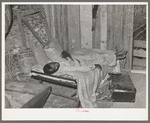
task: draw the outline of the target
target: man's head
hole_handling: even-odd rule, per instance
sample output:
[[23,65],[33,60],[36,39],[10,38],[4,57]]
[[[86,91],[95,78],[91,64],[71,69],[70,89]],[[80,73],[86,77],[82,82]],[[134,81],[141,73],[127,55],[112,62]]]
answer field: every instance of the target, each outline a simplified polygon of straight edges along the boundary
[[51,75],[52,74],[56,72],[56,70],[57,72],[60,66],[61,65],[57,62],[52,62],[47,64],[43,67],[43,70],[46,75],[47,74]]

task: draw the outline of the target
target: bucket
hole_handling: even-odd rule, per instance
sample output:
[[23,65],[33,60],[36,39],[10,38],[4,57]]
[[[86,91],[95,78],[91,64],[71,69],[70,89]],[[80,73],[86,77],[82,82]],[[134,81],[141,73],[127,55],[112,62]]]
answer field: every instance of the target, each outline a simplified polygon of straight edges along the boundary
[[31,67],[37,64],[37,61],[35,60],[34,53],[29,49],[27,49],[19,53],[18,58],[19,63],[21,70],[21,72],[28,74],[30,73],[31,69]]

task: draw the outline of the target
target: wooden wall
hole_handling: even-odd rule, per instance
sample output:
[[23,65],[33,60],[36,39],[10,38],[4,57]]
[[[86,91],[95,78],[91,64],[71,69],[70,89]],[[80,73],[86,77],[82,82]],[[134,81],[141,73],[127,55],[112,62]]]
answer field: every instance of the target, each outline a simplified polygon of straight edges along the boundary
[[133,69],[136,70],[146,70],[146,50],[147,52],[146,45],[146,41],[147,43],[146,36],[146,26],[147,28],[146,19],[146,5],[138,5],[134,6],[134,25],[133,30],[134,28],[133,33],[133,42],[134,40],[133,45]]
[[127,61],[121,61],[121,68],[126,69],[131,69],[132,61],[132,48],[133,38],[132,40],[133,32],[133,25],[134,9],[134,5],[99,5],[97,13],[96,22],[96,26],[94,30],[92,32],[92,24],[93,26],[92,17],[92,5],[44,5],[44,7],[49,27],[50,31],[50,34],[51,38],[59,38],[60,43],[63,49],[69,51],[70,53],[84,47],[89,48],[97,48],[105,50],[112,50],[116,51],[117,50],[119,51],[123,49],[128,51],[127,57]]

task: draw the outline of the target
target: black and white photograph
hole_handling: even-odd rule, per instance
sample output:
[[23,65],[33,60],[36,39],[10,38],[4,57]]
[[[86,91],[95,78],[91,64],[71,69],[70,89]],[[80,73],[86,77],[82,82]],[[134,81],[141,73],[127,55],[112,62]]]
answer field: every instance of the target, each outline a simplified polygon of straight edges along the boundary
[[148,2],[137,2],[133,3],[123,2],[114,2],[110,3],[96,2],[73,2],[63,3],[59,2],[55,3],[49,2],[45,3],[39,2],[2,2],[2,67],[2,120],[9,120],[13,119],[24,120],[31,120],[35,119],[40,120],[86,120],[128,120],[148,120]]

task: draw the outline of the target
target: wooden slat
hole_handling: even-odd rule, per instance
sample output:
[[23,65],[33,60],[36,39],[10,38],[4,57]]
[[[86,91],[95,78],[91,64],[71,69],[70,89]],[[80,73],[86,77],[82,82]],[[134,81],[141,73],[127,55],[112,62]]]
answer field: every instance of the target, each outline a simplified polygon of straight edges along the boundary
[[97,18],[95,19],[96,23],[94,31],[93,30],[92,34],[93,48],[98,48],[99,50],[100,46],[100,16],[99,15],[100,11],[100,7],[98,7],[97,14]]
[[123,27],[122,29],[123,23],[123,6],[121,5],[115,5],[115,21],[114,25],[115,23],[114,34],[114,43],[115,49],[117,47],[116,51],[117,50],[122,50],[123,44],[122,37],[122,33],[123,29],[122,31]]
[[139,66],[146,67],[146,59],[143,59],[133,58],[133,65]]
[[56,38],[55,25],[55,19],[54,18],[56,17],[55,12],[55,8],[54,10],[55,5],[45,5],[43,6],[45,11],[46,17],[50,32],[51,39],[55,39]]
[[81,5],[80,8],[80,18],[81,32],[81,48],[85,47],[86,48],[92,48],[92,5]]
[[63,29],[63,36],[64,34],[62,41],[63,39],[64,49],[64,50],[69,51],[68,44],[69,46],[68,41],[68,27],[67,29],[68,25],[68,16],[67,5],[63,5],[65,6],[62,6],[63,18],[63,23],[62,23],[64,28]]
[[125,50],[129,52],[128,53],[126,57],[127,57],[127,62],[125,68],[126,69],[131,70],[132,66],[132,56],[133,40],[133,22],[134,10],[134,6],[132,5],[125,5],[124,8],[124,22],[123,27],[124,25],[123,30],[123,40],[124,44],[123,45]]
[[[43,5],[45,13],[48,26],[48,27],[51,33],[50,26],[50,19],[49,10],[49,6],[47,5]],[[49,35],[50,35],[50,34],[49,33]]]
[[114,5],[108,5],[107,10],[107,19],[108,17],[107,24],[107,39],[108,43],[107,48],[109,50],[114,50],[114,21],[115,23],[114,16],[115,12],[114,11],[114,7],[115,9]]
[[107,6],[105,5],[101,5],[100,8],[100,43],[101,41],[100,48],[103,50],[107,50]]
[[133,50],[133,56],[144,57],[146,57],[146,51],[145,51],[141,49],[139,50]]
[[22,17],[30,15],[35,14],[41,11],[36,11],[26,10],[22,13],[21,14]]
[[134,47],[137,47],[146,48],[146,41],[136,40],[134,40]]
[[67,6],[68,14],[68,34],[69,48],[69,52],[72,53],[74,51],[79,50],[81,46],[80,31],[80,24],[79,17],[80,19],[80,14],[79,9],[80,11],[80,6],[78,5],[69,5]]
[[6,86],[5,84],[5,89],[8,90],[16,92],[24,93],[28,93],[34,95],[35,95],[42,92],[43,90],[47,88],[48,84],[41,84],[37,82],[37,81],[33,83],[31,82],[21,82],[7,81]]
[[17,9],[16,14],[17,12],[17,18],[19,29],[21,33],[22,40],[23,42],[22,43],[25,48],[27,48],[27,44],[23,30],[22,20],[21,19],[21,15],[19,11]]
[[48,88],[44,90],[44,91],[40,93],[35,96],[22,106],[22,108],[43,108],[45,104],[45,103],[47,100],[52,90],[52,87],[48,87]]
[[[56,38],[60,39],[59,40],[59,44],[61,40],[61,34],[60,36],[61,30],[61,25],[60,27],[61,21],[61,5],[56,5],[56,16],[57,22],[56,26],[57,24],[56,33],[57,31]],[[58,37],[57,38],[57,36],[58,36]],[[62,46],[62,48],[63,48],[63,47]]]

